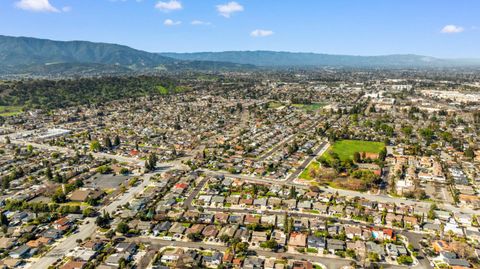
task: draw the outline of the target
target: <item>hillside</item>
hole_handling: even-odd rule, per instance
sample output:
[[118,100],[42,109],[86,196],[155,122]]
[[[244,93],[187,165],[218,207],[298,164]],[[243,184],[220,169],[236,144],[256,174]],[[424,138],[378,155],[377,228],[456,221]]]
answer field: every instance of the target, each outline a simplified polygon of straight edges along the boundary
[[179,91],[179,85],[177,81],[171,78],[163,76],[125,76],[111,77],[107,77],[51,80],[43,79],[9,81],[0,84],[0,108],[43,108],[48,109],[73,106],[78,105],[103,103],[115,100],[145,96],[156,95],[173,94]]
[[87,72],[92,74],[98,73],[120,73],[145,70],[149,71],[156,70],[226,70],[246,68],[253,68],[253,66],[246,66],[230,63],[189,60],[179,60],[163,56],[159,54],[146,52],[121,45],[104,43],[97,43],[85,41],[57,41],[26,37],[0,36],[0,73],[7,74],[27,74],[40,75],[44,74],[79,73]]
[[120,74],[147,73],[169,71],[226,71],[251,70],[260,67],[267,68],[304,67],[321,67],[398,68],[453,67],[480,67],[480,60],[476,59],[452,60],[416,55],[355,56],[308,53],[279,52],[269,51],[237,51],[215,52],[181,53],[152,53],[135,49],[122,45],[81,41],[57,41],[26,37],[0,36],[0,75],[13,76],[90,76]]
[[271,67],[302,67],[321,66],[344,67],[368,67],[372,68],[379,67],[398,67],[402,68],[415,67],[438,67],[461,66],[480,66],[480,60],[470,59],[466,60],[460,59],[442,59],[431,57],[411,54],[403,55],[367,56],[334,55],[328,54],[306,53],[281,52],[266,51],[228,51],[224,52],[209,52],[187,53],[162,53],[161,55],[181,60],[216,61],[222,61],[243,64],[250,64],[258,66]]

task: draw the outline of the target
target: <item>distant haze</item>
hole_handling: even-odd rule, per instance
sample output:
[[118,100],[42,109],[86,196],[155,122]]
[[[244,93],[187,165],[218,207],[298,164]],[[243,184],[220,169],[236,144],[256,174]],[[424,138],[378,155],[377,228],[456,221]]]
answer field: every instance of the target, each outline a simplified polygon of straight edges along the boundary
[[56,41],[25,37],[0,36],[0,74],[25,73],[48,74],[66,72],[82,72],[86,70],[92,73],[100,72],[125,73],[133,71],[164,70],[168,71],[181,70],[218,70],[249,70],[257,68],[302,67],[308,68],[315,67],[328,67],[405,68],[448,67],[475,67],[480,66],[480,61],[475,59],[463,60],[442,59],[426,56],[412,55],[358,56],[264,51],[239,51],[217,52],[181,53],[152,53],[135,49],[122,45],[81,41]]

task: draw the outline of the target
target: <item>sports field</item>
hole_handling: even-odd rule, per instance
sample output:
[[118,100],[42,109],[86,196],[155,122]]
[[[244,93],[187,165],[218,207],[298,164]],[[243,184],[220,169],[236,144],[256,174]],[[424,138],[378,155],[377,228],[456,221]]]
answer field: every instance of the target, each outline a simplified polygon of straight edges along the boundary
[[312,103],[310,104],[293,104],[293,106],[298,108],[303,109],[307,111],[315,111],[320,109],[326,105],[322,103]]
[[6,117],[11,116],[13,116],[22,113],[22,107],[16,106],[0,106],[0,116]]

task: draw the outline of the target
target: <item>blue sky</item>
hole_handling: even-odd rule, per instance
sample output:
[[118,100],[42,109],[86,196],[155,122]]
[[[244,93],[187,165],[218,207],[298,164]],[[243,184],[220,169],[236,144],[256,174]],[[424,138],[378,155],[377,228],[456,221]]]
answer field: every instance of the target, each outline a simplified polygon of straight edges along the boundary
[[374,55],[410,53],[449,58],[466,57],[480,58],[480,1],[472,0],[234,0],[25,0],[0,0],[0,35],[27,36],[60,40],[84,40],[117,43],[152,52],[178,52],[244,50],[262,50],[295,51],[359,55]]

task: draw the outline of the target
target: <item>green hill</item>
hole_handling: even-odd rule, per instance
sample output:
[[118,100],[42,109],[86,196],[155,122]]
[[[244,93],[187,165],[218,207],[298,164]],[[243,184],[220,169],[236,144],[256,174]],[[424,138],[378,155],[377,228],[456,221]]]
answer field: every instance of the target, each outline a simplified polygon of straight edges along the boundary
[[48,75],[53,74],[89,74],[122,73],[136,71],[152,71],[165,70],[169,71],[184,70],[227,70],[250,69],[254,66],[217,61],[178,60],[155,53],[151,53],[116,44],[98,43],[83,41],[57,41],[26,37],[0,36],[0,74]]

